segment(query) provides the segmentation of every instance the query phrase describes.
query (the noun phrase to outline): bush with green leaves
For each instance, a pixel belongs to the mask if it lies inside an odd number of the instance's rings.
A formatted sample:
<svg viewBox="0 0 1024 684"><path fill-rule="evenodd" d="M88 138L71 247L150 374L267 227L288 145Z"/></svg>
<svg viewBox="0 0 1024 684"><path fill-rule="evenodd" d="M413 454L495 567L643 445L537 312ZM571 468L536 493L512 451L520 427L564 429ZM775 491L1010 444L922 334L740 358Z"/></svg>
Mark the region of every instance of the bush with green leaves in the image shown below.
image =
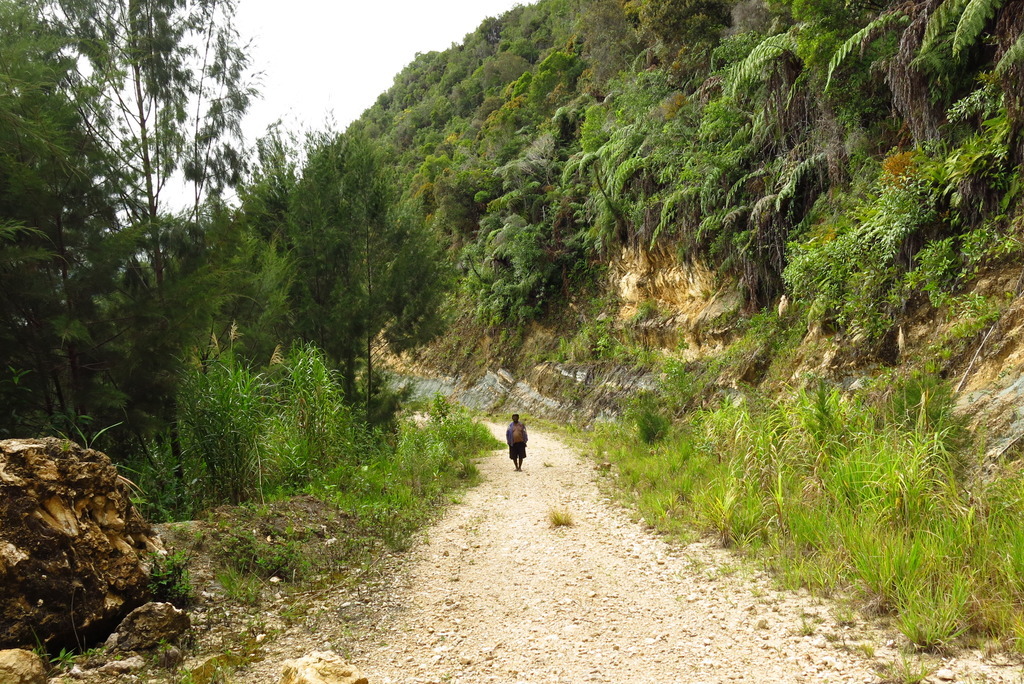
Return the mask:
<svg viewBox="0 0 1024 684"><path fill-rule="evenodd" d="M171 553L154 553L149 557L150 571L149 588L154 600L169 603L183 609L189 606L193 598L194 588L192 584L188 567L189 556L184 552L176 551Z"/></svg>
<svg viewBox="0 0 1024 684"><path fill-rule="evenodd" d="M668 434L671 422L659 406L657 397L651 394L643 394L634 400L626 413L626 419L632 422L637 436L643 443L652 444L660 441Z"/></svg>
<svg viewBox="0 0 1024 684"><path fill-rule="evenodd" d="M437 512L439 502L452 490L473 482L478 472L473 458L481 452L501 446L484 426L474 421L464 409L437 396L432 403L427 422L421 426L410 420L401 423L394 446L383 447L367 454L358 468L351 469L339 464L310 487L316 494L355 514L361 528L395 548L403 548L410 542L412 533Z"/></svg>

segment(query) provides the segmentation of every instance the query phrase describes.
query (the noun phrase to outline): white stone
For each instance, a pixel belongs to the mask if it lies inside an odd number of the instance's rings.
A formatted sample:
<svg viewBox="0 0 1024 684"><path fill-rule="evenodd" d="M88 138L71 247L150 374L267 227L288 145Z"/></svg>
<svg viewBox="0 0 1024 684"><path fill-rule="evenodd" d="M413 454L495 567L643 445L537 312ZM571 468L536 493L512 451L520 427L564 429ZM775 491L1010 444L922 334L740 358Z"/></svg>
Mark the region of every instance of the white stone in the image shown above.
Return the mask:
<svg viewBox="0 0 1024 684"><path fill-rule="evenodd" d="M346 662L338 654L331 652L314 652L307 656L283 663L283 671L279 684L368 684L368 680L357 670Z"/></svg>

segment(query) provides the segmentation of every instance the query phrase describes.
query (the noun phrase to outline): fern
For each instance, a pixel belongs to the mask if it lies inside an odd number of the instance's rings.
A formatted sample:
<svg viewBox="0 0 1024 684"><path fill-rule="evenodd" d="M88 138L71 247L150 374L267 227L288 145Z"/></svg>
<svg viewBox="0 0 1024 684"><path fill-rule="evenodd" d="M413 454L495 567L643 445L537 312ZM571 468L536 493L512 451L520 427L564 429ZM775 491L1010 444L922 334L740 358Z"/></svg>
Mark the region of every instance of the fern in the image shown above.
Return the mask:
<svg viewBox="0 0 1024 684"><path fill-rule="evenodd" d="M765 168L759 168L742 176L730 187L725 199L725 203L729 205L736 204L740 196L746 189L746 184L750 181L765 175Z"/></svg>
<svg viewBox="0 0 1024 684"><path fill-rule="evenodd" d="M762 145L769 144L773 138L771 128L768 123L767 108L761 107L756 112L751 122L751 127L749 133L749 140L756 145Z"/></svg>
<svg viewBox="0 0 1024 684"><path fill-rule="evenodd" d="M745 218L750 213L750 207L745 205L735 207L727 212L722 219L723 226L727 228L731 228L742 225Z"/></svg>
<svg viewBox="0 0 1024 684"><path fill-rule="evenodd" d="M628 157L634 156L636 152L644 142L644 135L639 122L618 128L612 136L611 139L599 148L597 152L603 162L611 166Z"/></svg>
<svg viewBox="0 0 1024 684"><path fill-rule="evenodd" d="M1016 65L1024 61L1024 35L1021 35L1013 45L1007 50L998 63L995 69L995 73L1000 76L1004 75L1007 70Z"/></svg>
<svg viewBox="0 0 1024 684"><path fill-rule="evenodd" d="M792 199L796 194L798 188L810 175L818 170L821 165L823 165L827 158L825 153L817 153L796 165L785 184L779 192L776 198L775 203L776 212L781 212L783 203Z"/></svg>
<svg viewBox="0 0 1024 684"><path fill-rule="evenodd" d="M700 199L701 202L700 207L701 213L708 214L715 211L725 198L725 188L723 187L728 181L726 175L730 168L724 165L718 165L713 168L708 170L701 188Z"/></svg>
<svg viewBox="0 0 1024 684"><path fill-rule="evenodd" d="M957 58L964 49L973 45L988 23L1006 0L970 0L959 19L953 40L953 53Z"/></svg>
<svg viewBox="0 0 1024 684"><path fill-rule="evenodd" d="M728 211L724 209L713 213L706 215L699 225L697 233L697 238L702 241L721 232L723 225L723 221Z"/></svg>
<svg viewBox="0 0 1024 684"><path fill-rule="evenodd" d="M924 54L932 50L939 38L946 32L948 27L956 20L963 15L965 7L971 0L945 0L931 15L926 26L919 54Z"/></svg>
<svg viewBox="0 0 1024 684"><path fill-rule="evenodd" d="M699 197L700 191L698 186L690 184L681 184L666 198L662 205L659 222L654 231L650 243L652 248L661 234L676 218L678 213L677 208L681 206L692 206Z"/></svg>
<svg viewBox="0 0 1024 684"><path fill-rule="evenodd" d="M658 223L651 237L650 243L650 247L653 248L662 232L674 222L676 218L676 208L680 202L687 187L681 186L668 196L662 204Z"/></svg>
<svg viewBox="0 0 1024 684"><path fill-rule="evenodd" d="M753 49L746 58L730 69L727 92L730 97L735 97L741 87L754 80L760 80L766 70L767 65L787 52L795 55L797 47L795 36L790 32L769 36Z"/></svg>
<svg viewBox="0 0 1024 684"><path fill-rule="evenodd" d="M729 147L736 149L740 149L749 145L752 141L754 130L754 122L749 122L739 127L729 142ZM763 124L763 116L762 121Z"/></svg>
<svg viewBox="0 0 1024 684"><path fill-rule="evenodd" d="M856 49L863 50L868 44L896 26L906 24L909 19L906 14L898 10L880 15L866 26L854 34L840 46L830 61L828 68L828 74L825 87L825 92L829 89L834 72L850 55Z"/></svg>
<svg viewBox="0 0 1024 684"><path fill-rule="evenodd" d="M567 186L576 174L583 173L593 165L599 158L597 151L583 154L575 155L567 161L564 167L562 175L562 183Z"/></svg>
<svg viewBox="0 0 1024 684"><path fill-rule="evenodd" d="M767 194L756 202L751 208L749 220L749 224L754 225L763 225L765 218L771 214L770 209L773 209L776 203L777 195L773 194Z"/></svg>
<svg viewBox="0 0 1024 684"><path fill-rule="evenodd" d="M646 158L634 156L627 159L617 167L611 179L611 185L610 192L615 197L619 197L622 193L627 183L645 166Z"/></svg>

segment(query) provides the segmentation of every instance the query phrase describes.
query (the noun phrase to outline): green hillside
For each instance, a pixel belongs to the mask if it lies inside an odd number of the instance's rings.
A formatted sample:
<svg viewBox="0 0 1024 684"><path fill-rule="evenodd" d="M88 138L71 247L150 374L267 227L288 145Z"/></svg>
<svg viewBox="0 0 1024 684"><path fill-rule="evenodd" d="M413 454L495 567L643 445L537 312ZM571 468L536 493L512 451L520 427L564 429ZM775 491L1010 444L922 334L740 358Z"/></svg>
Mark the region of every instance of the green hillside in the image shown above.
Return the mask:
<svg viewBox="0 0 1024 684"><path fill-rule="evenodd" d="M690 540L695 529L758 559L786 585L853 599L853 604L886 616L911 649L947 652L965 645L1019 653L1023 642L1020 537L1024 481L1017 466L1022 420L1012 399L1020 382L1022 207L1024 24L1023 4L975 2L870 3L665 0L544 0L486 22L459 47L417 57L349 133L384 140L407 202L417 206L457 270L456 329L420 358L419 368L473 376L500 366L533 383L537 364L550 361L592 368L629 366L656 379L654 391L618 398L625 418L617 429L599 430L594 447L616 468L616 488L650 525ZM577 409L605 390L563 379L541 389ZM700 295L672 291L694 286L679 278L658 283L668 269L711 270ZM612 274L642 280L648 297L625 306ZM680 299L724 300L722 291L738 292L733 305L712 307L714 315L681 310Z"/></svg>
<svg viewBox="0 0 1024 684"><path fill-rule="evenodd" d="M981 269L1020 257L1019 186L1022 48L1018 5L997 3L877 4L817 2L742 3L651 0L645 2L544 0L485 22L457 48L418 56L352 129L388 141L407 197L420 203L431 229L443 236L482 322L515 325L549 315L623 247L673 251L683 260L702 260L741 284L749 312L771 304L783 294L821 323L875 345L895 333L898 314L919 301L992 315L1000 302L959 302L960 289Z"/></svg>

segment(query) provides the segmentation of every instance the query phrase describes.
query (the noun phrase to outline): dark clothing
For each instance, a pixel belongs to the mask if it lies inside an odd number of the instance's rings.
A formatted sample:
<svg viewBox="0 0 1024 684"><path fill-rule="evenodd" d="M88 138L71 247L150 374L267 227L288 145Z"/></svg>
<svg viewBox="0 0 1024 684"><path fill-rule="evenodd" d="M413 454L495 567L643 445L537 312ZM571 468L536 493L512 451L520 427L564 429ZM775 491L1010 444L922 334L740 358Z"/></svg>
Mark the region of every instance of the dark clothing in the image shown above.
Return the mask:
<svg viewBox="0 0 1024 684"><path fill-rule="evenodd" d="M514 463L516 471L521 470L522 463L526 456L526 445L529 437L524 423L515 421L510 423L506 431L506 441L509 447L510 458ZM521 433L521 441L516 440L516 433Z"/></svg>

